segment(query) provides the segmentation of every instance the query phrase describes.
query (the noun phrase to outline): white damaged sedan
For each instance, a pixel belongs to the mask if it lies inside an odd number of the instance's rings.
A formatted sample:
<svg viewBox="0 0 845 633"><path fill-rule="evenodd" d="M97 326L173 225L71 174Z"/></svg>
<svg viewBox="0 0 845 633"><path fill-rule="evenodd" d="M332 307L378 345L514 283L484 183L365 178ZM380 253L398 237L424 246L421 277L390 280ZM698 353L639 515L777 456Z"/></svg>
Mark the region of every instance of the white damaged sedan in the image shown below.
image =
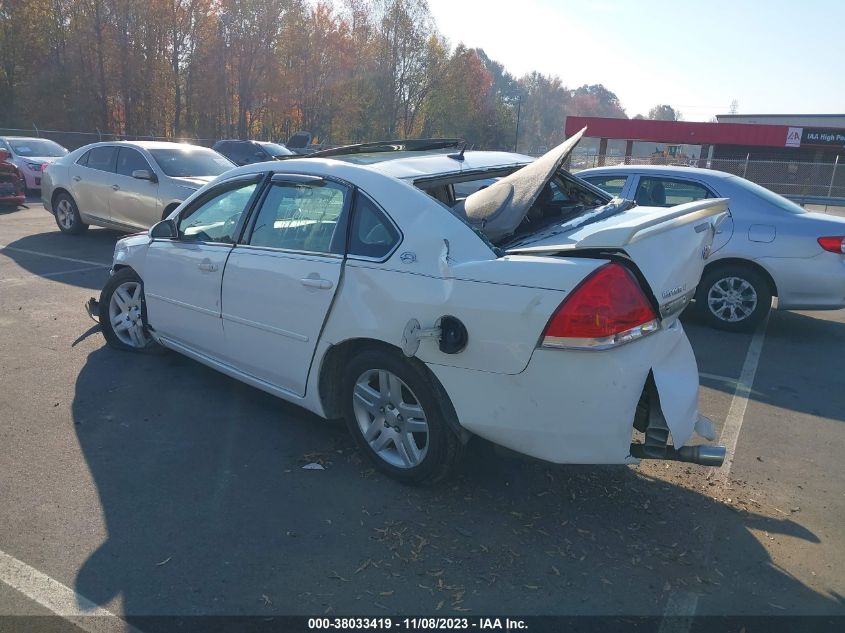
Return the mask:
<svg viewBox="0 0 845 633"><path fill-rule="evenodd" d="M695 433L714 440L713 425L698 413L698 374L695 359L678 317L694 294L727 201L710 199L668 208L643 207L608 195L568 173L561 166L581 134L538 159L501 152L465 152L450 141L417 140L354 146L287 161L255 164L229 171L195 193L151 231L123 238L116 245L112 276L89 311L100 320L106 340L115 348L143 351L166 347L327 418L345 418L359 445L380 469L405 482L432 482L443 478L457 462L463 446L474 434L524 454L558 463L633 463L642 458L669 459L718 466L724 458L723 447L690 443Z"/></svg>

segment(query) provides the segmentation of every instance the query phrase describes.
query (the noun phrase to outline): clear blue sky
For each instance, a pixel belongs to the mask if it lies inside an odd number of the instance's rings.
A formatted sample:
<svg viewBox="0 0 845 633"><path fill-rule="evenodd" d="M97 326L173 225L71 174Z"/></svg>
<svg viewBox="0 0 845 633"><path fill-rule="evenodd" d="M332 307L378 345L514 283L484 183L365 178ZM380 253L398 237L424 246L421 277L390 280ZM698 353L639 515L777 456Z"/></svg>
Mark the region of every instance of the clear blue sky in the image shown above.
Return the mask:
<svg viewBox="0 0 845 633"><path fill-rule="evenodd" d="M629 116L646 113L654 104L667 103L680 110L687 121L707 120L714 115L728 112L732 100L737 99L740 113L844 113L845 103L845 0L698 0L428 0L440 31L455 45L462 41L469 47L479 47L517 76L532 70L560 76L565 86L601 83L618 95Z"/></svg>

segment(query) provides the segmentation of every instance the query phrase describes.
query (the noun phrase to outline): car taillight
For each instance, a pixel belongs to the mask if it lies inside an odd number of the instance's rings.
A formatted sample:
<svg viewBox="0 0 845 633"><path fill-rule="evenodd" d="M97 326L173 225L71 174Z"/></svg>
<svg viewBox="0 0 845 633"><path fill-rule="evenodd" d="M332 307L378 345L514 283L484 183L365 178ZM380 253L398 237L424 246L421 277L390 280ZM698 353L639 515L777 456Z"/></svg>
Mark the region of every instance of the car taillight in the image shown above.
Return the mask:
<svg viewBox="0 0 845 633"><path fill-rule="evenodd" d="M595 271L567 296L551 317L542 335L541 346L551 348L600 350L616 346L642 337L659 329L660 324L656 314L633 274L621 264L611 262Z"/></svg>
<svg viewBox="0 0 845 633"><path fill-rule="evenodd" d="M49 163L43 163L41 166L41 170L42 172L46 171L49 166Z"/></svg>
<svg viewBox="0 0 845 633"><path fill-rule="evenodd" d="M829 237L821 237L817 240L821 247L826 251L841 254L845 254L845 236L833 236Z"/></svg>

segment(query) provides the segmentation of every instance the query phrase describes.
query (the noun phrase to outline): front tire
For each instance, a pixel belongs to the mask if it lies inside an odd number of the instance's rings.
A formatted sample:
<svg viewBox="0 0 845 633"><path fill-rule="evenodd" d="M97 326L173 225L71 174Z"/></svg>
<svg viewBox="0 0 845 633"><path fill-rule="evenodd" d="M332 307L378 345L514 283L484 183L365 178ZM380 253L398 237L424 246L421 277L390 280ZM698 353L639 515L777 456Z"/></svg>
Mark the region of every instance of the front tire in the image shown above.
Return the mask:
<svg viewBox="0 0 845 633"><path fill-rule="evenodd" d="M63 233L75 235L82 233L90 227L83 222L79 213L78 208L73 198L68 193L61 193L56 196L54 203L54 214L57 225Z"/></svg>
<svg viewBox="0 0 845 633"><path fill-rule="evenodd" d="M143 282L134 270L125 267L112 275L102 290L99 303L100 309L99 320L105 339L111 347L125 351L148 352L157 352L163 349L151 337L148 330L146 308L143 291Z"/></svg>
<svg viewBox="0 0 845 633"><path fill-rule="evenodd" d="M772 293L768 283L764 276L753 268L739 265L714 267L703 275L696 294L696 303L699 313L707 324L715 328L735 332L752 332L771 311Z"/></svg>
<svg viewBox="0 0 845 633"><path fill-rule="evenodd" d="M447 416L452 415L451 407L445 406L425 368L392 352L377 350L368 350L354 357L346 367L342 383L342 394L347 425L360 448L379 470L404 483L413 484L433 484L445 479L452 471L459 460L462 446L458 438L450 427Z"/></svg>

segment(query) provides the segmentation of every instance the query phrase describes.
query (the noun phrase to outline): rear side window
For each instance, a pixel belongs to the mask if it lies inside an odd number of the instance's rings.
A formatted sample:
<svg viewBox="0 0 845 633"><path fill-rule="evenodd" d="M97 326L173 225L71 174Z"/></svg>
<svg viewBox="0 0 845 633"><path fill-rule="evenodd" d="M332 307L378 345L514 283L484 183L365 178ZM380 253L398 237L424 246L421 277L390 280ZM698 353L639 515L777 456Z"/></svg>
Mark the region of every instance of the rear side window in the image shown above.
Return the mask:
<svg viewBox="0 0 845 633"><path fill-rule="evenodd" d="M143 170L152 171L145 158L137 151L133 149L124 147L119 149L116 172L121 175L132 176L132 172L136 170Z"/></svg>
<svg viewBox="0 0 845 633"><path fill-rule="evenodd" d="M86 152L76 161L78 165L85 166L87 166L88 159L91 153L91 150L90 150Z"/></svg>
<svg viewBox="0 0 845 633"><path fill-rule="evenodd" d="M591 177L583 177L582 179L593 185L614 196L620 196L623 189L627 181L627 177L615 176L595 176Z"/></svg>
<svg viewBox="0 0 845 633"><path fill-rule="evenodd" d="M114 172L116 156L117 152L115 147L105 146L107 147L97 147L90 150L86 165L88 168L110 172Z"/></svg>
<svg viewBox="0 0 845 633"><path fill-rule="evenodd" d="M650 206L668 207L715 196L705 187L695 182L657 177L641 177L635 195L636 202L641 205Z"/></svg>
<svg viewBox="0 0 845 633"><path fill-rule="evenodd" d="M357 196L353 213L348 253L352 255L378 259L382 259L387 256L399 241L399 233L389 220L370 198L359 192Z"/></svg>

